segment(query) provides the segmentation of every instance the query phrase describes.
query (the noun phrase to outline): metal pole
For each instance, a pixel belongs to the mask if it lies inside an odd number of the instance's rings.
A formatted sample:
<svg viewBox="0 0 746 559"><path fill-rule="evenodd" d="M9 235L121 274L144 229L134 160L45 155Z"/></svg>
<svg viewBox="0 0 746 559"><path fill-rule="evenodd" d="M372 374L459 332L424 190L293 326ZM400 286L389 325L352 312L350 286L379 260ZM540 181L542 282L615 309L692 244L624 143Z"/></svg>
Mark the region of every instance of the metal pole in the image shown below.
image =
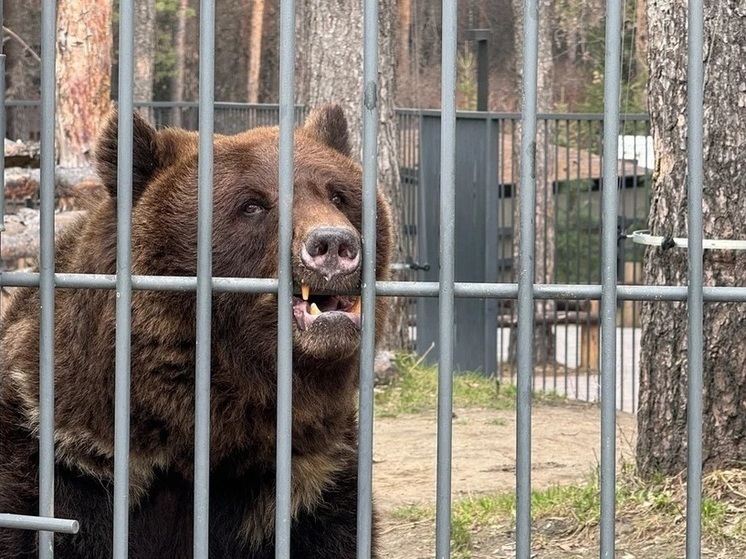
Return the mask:
<svg viewBox="0 0 746 559"><path fill-rule="evenodd" d="M604 93L602 230L602 285L600 314L601 328L601 497L600 554L605 559L613 559L615 555L615 525L616 397L616 341L617 273L617 209L618 203L617 180L617 159L619 127L619 110L621 67L622 0L611 0L607 3Z"/></svg>
<svg viewBox="0 0 746 559"><path fill-rule="evenodd" d="M293 190L293 148L295 120L294 90L295 86L294 65L295 41L295 2L291 0L282 0L280 6L280 129L279 152L279 245L278 296L277 408L276 528L276 559L289 559L290 555L292 420L292 292L293 284L291 259Z"/></svg>
<svg viewBox="0 0 746 559"><path fill-rule="evenodd" d="M54 208L55 134L55 53L56 31L56 0L45 0L42 5L41 40L41 117L40 160L40 261L39 270L40 306L39 423L39 516L54 517L54 308L55 304L54 277ZM39 531L39 559L53 559L54 532Z"/></svg>
<svg viewBox="0 0 746 559"><path fill-rule="evenodd" d="M450 558L451 510L452 426L452 412L454 331L455 231L455 163L456 107L457 0L444 0L442 6L442 24L443 34L442 57L441 175L440 190L440 261L439 284L439 359L438 382L436 524L436 556L440 559Z"/></svg>
<svg viewBox="0 0 746 559"><path fill-rule="evenodd" d="M687 189L688 197L688 248L689 252L687 301L688 305L688 339L687 349L688 367L687 442L688 446L687 469L686 559L699 559L701 552L702 466L703 352L704 342L703 319L703 139L704 71L703 55L704 29L704 6L702 0L688 0L688 70L687 93L688 135L687 139L688 161Z"/></svg>
<svg viewBox="0 0 746 559"><path fill-rule="evenodd" d="M128 555L129 489L130 418L131 329L131 234L133 151L133 98L134 76L134 1L122 0L120 4L120 48L119 77L117 222L116 308L115 375L115 439L114 468L113 553L114 559L126 559Z"/></svg>
<svg viewBox="0 0 746 559"><path fill-rule="evenodd" d="M376 235L378 96L378 4L377 0L364 0L364 57L363 80L364 84L363 109L363 209L362 236L364 240L362 260L362 330L360 364L358 496L357 538L357 559L370 559L372 549L372 478L374 363L375 353L375 293L376 271Z"/></svg>
<svg viewBox="0 0 746 559"><path fill-rule="evenodd" d="M211 340L212 285L212 212L214 117L214 56L215 34L215 0L200 0L199 134L198 175L198 248L196 299L195 423L194 478L194 538L193 547L195 559L208 559L209 550L210 414Z"/></svg>
<svg viewBox="0 0 746 559"><path fill-rule="evenodd" d="M534 321L533 285L535 272L534 254L536 179L535 159L536 155L537 112L538 38L539 13L537 0L524 0L523 72L522 89L523 87L520 187L520 232L517 311L518 317L517 348L517 411L516 490L517 494L516 515L516 559L529 559L531 551L531 400L533 379Z"/></svg>

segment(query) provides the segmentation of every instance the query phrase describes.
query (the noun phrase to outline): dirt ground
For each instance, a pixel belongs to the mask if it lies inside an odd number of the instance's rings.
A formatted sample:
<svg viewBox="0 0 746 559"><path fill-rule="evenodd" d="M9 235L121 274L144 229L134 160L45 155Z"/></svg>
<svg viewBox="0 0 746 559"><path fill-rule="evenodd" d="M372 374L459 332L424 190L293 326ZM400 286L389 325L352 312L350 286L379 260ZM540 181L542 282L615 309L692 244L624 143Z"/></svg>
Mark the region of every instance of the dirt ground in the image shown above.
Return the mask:
<svg viewBox="0 0 746 559"><path fill-rule="evenodd" d="M406 505L433 505L435 501L436 455L436 417L431 413L376 419L374 443L374 494L382 522L380 542L381 559L422 559L434 557L434 526L432 520L410 521L392 517L392 511ZM452 486L454 499L515 490L516 419L514 410L456 409L453 425L453 465ZM591 405L566 403L559 405L534 406L532 425L532 488L537 489L583 481L600 462L600 408ZM534 523L532 531L532 557L547 559L567 559L599 556L597 534L568 534L572 524L568 519L556 518ZM671 559L684 556L683 542L679 537L673 542L625 537L634 521L617 516L617 556L626 559L644 558ZM515 535L509 518L503 525L483 527L473 540L471 559L506 559L515 557ZM632 414L617 413L617 450L621 459L632 460L637 422ZM735 557L733 550L704 548L702 556L717 559Z"/></svg>

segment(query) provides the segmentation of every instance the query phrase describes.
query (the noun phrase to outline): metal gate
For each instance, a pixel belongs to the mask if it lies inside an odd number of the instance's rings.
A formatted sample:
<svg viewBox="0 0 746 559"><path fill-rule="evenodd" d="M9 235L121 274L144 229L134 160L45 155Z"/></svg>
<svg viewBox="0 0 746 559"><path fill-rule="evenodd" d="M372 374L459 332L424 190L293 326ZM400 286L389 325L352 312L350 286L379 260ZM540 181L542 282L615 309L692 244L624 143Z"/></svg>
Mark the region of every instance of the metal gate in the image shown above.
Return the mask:
<svg viewBox="0 0 746 559"><path fill-rule="evenodd" d="M358 535L358 557L370 557L371 531L374 317L371 312L375 296L438 297L439 370L436 553L440 559L450 556L452 376L454 361L456 299L516 299L518 320L517 473L516 557L531 558L531 413L534 301L542 299L600 299L602 340L601 363L601 557L614 557L615 487L615 381L616 349L614 332L617 300L685 299L689 307L689 439L687 531L687 557L699 557L701 496L702 310L702 119L703 89L702 0L690 0L689 137L689 240L690 262L688 287L617 286L617 190L603 189L602 276L600 285L534 285L534 155L537 121L537 68L538 0L525 0L521 159L520 242L517 283L455 281L456 216L456 41L457 1L442 1L442 112L440 124L439 267L437 278L420 282L375 282L373 242L364 246L363 317L361 360ZM278 294L278 420L276 540L277 558L289 558L291 426L291 296L290 252L293 175L295 2L281 0L280 25L280 271L278 280L211 278L211 204L214 83L214 1L200 1L199 217L198 274L191 278L132 276L130 264L132 159L132 119L122 118L119 125L118 265L116 277L54 273L54 241L55 0L42 1L41 221L40 272L1 274L3 286L38 286L41 293L40 386L40 516L24 517L0 510L0 526L39 530L40 558L52 558L54 532L76 532L76 519L54 519L53 314L56 287L117 289L114 535L114 558L127 557L130 349L130 306L132 290L190 289L197 292L197 339L194 534L194 558L207 558L209 526L210 342L211 298L213 291L273 292ZM375 237L376 145L378 114L376 106L378 7L376 0L364 0L364 66L363 133L364 201L363 238ZM621 0L607 2L604 133L604 177L615 177L619 111ZM133 0L120 0L119 114L133 113Z"/></svg>

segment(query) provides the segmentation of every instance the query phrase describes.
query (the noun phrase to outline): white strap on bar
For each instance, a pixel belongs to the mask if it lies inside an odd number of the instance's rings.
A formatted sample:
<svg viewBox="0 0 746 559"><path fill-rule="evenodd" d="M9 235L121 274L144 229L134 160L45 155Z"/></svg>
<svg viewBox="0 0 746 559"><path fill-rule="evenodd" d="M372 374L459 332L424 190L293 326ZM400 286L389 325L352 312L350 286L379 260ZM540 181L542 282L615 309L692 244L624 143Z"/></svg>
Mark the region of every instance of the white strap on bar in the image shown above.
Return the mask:
<svg viewBox="0 0 746 559"><path fill-rule="evenodd" d="M636 243L639 244L654 246L659 246L663 245L664 241L669 241L668 245L684 248L688 247L688 238L669 238L661 236L654 236L650 234L648 230L640 230L626 236ZM746 240L706 239L703 242L703 249L732 250L746 250ZM672 240L673 245L669 245Z"/></svg>

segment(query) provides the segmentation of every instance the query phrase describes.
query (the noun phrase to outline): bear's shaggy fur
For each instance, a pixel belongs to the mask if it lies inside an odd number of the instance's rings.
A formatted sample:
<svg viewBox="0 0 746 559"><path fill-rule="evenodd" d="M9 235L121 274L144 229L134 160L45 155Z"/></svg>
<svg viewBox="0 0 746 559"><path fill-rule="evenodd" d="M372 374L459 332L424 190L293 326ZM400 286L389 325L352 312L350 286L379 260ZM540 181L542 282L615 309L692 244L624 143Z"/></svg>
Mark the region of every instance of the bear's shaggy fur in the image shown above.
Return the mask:
<svg viewBox="0 0 746 559"><path fill-rule="evenodd" d="M292 556L297 559L354 558L356 549L357 441L356 411L360 310L355 292L360 287L361 169L350 159L346 120L339 107L317 109L295 133L292 267L294 283L293 367ZM277 295L222 293L213 295L211 393L210 557L251 559L274 558ZM192 556L192 530L195 350L195 293L135 291L132 299L131 420L129 555L130 559L184 559ZM115 294L114 290L58 289L55 310L55 516L80 520L80 533L54 537L57 559L100 559L112 556L113 425L115 332ZM197 260L197 134L175 129L156 130L135 116L132 230L132 271L141 275L195 276ZM277 278L278 230L278 128L259 128L234 136L214 137L213 276ZM3 326L0 377L0 512L38 514L39 293L35 288L19 289L7 311ZM114 115L103 132L97 151L97 168L109 194L57 240L56 271L112 275L116 270L117 120ZM36 532L0 528L0 559L36 557ZM377 212L377 278L386 279L392 242L389 207L379 193ZM377 336L381 333L386 311L380 298L376 304ZM310 289L310 299L302 299L302 285Z"/></svg>

